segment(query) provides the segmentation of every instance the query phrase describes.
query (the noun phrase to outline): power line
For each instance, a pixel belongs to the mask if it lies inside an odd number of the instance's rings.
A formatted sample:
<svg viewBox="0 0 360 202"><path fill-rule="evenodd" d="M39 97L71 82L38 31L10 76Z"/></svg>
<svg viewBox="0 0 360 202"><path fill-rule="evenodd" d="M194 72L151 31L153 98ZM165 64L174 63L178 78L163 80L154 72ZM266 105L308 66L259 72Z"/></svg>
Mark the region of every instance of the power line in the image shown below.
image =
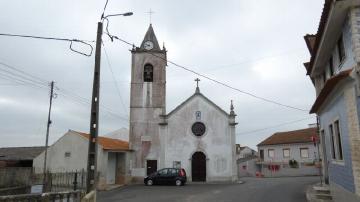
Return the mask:
<svg viewBox="0 0 360 202"><path fill-rule="evenodd" d="M310 110L300 108L285 104L266 98L256 95L256 94L245 91L232 86L226 83L212 78L204 74L195 71L190 68L176 63L168 59L155 54L150 52L145 51L145 53L149 54L153 56L161 59L177 67L185 70L199 76L218 84L236 91L260 100L270 103L280 106L300 111L307 112ZM129 45L135 46L134 45L116 36L112 36L113 38L118 40Z"/></svg>
<svg viewBox="0 0 360 202"><path fill-rule="evenodd" d="M48 90L48 86L49 82L39 77L33 75L13 66L12 66L0 61L0 65L4 65L3 66L8 68L14 70L13 72L3 69L0 68L0 77L12 82L36 88ZM72 92L63 88L57 88L57 90L62 91L58 93L58 94L68 98L78 103L78 104L87 105L87 106L91 104L91 101L88 99L80 96L75 93ZM116 113L110 108L106 106L102 105L100 105L101 109L102 109L108 114L113 116L114 117L124 120L128 120L128 118L124 118L124 117L119 115Z"/></svg>
<svg viewBox="0 0 360 202"><path fill-rule="evenodd" d="M90 101L88 100L82 100L85 98L79 98L75 96L70 95L63 92L60 92L58 94L69 100L73 101L73 102L83 106L87 106L87 107L91 105ZM101 108L105 113L113 117L122 120L127 121L129 120L125 117L121 116L118 114L113 112L113 110L109 108L102 105ZM61 89L59 90L61 91Z"/></svg>
<svg viewBox="0 0 360 202"><path fill-rule="evenodd" d="M7 74L12 76L16 76L24 80L29 81L35 83L39 85L43 85L47 83L37 81L37 80L32 79L27 77L23 75L18 74L7 70L3 69L0 68L0 71L7 73Z"/></svg>
<svg viewBox="0 0 360 202"><path fill-rule="evenodd" d="M16 76L16 73L15 75L11 75L5 74L0 72L0 77L1 77L9 81L29 86L29 85L36 88L40 88L44 89L45 87L47 90L47 85L43 85L26 80L24 80Z"/></svg>
<svg viewBox="0 0 360 202"><path fill-rule="evenodd" d="M35 79L37 79L43 82L44 83L48 83L47 81L42 79L38 77L25 72L15 67L4 63L0 61L0 64L6 67L14 70L21 73L29 76Z"/></svg>
<svg viewBox="0 0 360 202"><path fill-rule="evenodd" d="M235 134L237 135L243 135L250 134L252 133L261 131L270 129L275 128L282 126L291 124L307 120L315 118L313 117L308 117L306 118L300 119L288 122L283 123L276 125L271 126L264 128L252 130L244 132L238 133Z"/></svg>
<svg viewBox="0 0 360 202"><path fill-rule="evenodd" d="M94 41L86 40L72 39L66 38L48 37L39 36L29 35L11 34L4 33L0 33L0 36L15 37L28 38L39 39L48 40L65 41L70 42L70 46L69 47L71 51L78 53L82 55L90 57L92 55L93 49L92 45L88 43L92 42L96 42ZM90 53L84 53L74 49L73 46L73 42L76 42L81 43L90 47Z"/></svg>
<svg viewBox="0 0 360 202"><path fill-rule="evenodd" d="M104 16L108 2L108 0L106 0L106 2L102 13L101 18L102 20L104 17Z"/></svg>
<svg viewBox="0 0 360 202"><path fill-rule="evenodd" d="M128 113L127 109L126 111L126 107L125 105L122 97L121 94L118 84L117 79L116 81L115 75L113 71L112 66L110 62L109 57L106 50L105 45L106 44L102 43L104 50L104 51L108 65L109 68L111 72L112 78L115 83L116 90L118 95L120 98L121 103L124 111L127 115Z"/></svg>
<svg viewBox="0 0 360 202"><path fill-rule="evenodd" d="M82 40L76 39L64 38L50 37L46 37L30 35L11 34L4 33L0 33L0 36L2 36L16 37L29 38L39 39L52 40L67 41L71 42L69 41L82 42L96 42L93 40Z"/></svg>
<svg viewBox="0 0 360 202"><path fill-rule="evenodd" d="M63 96L73 100L80 104L84 105L89 106L91 105L91 101L88 99L74 93L63 88L59 88L59 91L61 91L59 94ZM114 110L104 105L100 104L100 109L105 110L103 111L107 113L112 116L123 120L128 120L128 118L122 116L114 112Z"/></svg>
<svg viewBox="0 0 360 202"><path fill-rule="evenodd" d="M0 83L0 86L16 86L23 85L25 84L17 83Z"/></svg>
<svg viewBox="0 0 360 202"><path fill-rule="evenodd" d="M304 49L302 48L297 48L299 49L294 49L280 52L280 53L270 55L256 58L252 59L249 59L237 62L237 63L228 64L224 64L210 65L216 67L214 68L207 69L207 71L218 70L216 69L222 68L220 69L226 68L243 64L256 62L267 59L272 58L276 58L285 54L285 52L287 56L290 53L295 54L293 53L298 52Z"/></svg>

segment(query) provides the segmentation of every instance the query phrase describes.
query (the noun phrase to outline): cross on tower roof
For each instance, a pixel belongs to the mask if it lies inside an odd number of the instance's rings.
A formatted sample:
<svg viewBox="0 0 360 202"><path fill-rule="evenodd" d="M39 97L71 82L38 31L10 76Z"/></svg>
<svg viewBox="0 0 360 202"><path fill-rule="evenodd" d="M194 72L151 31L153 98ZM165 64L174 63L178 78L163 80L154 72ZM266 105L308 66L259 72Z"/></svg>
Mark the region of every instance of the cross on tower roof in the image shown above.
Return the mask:
<svg viewBox="0 0 360 202"><path fill-rule="evenodd" d="M196 83L197 87L196 88L196 93L200 93L199 87L199 83L200 79L198 78L197 78L193 81L196 81L197 85Z"/></svg>
<svg viewBox="0 0 360 202"><path fill-rule="evenodd" d="M198 88L199 86L198 84L200 80L201 79L197 78L193 81L196 81L197 85Z"/></svg>
<svg viewBox="0 0 360 202"><path fill-rule="evenodd" d="M152 17L151 19L152 15L152 14L156 13L152 11L150 7L150 9L147 13L149 14L150 25L152 22Z"/></svg>

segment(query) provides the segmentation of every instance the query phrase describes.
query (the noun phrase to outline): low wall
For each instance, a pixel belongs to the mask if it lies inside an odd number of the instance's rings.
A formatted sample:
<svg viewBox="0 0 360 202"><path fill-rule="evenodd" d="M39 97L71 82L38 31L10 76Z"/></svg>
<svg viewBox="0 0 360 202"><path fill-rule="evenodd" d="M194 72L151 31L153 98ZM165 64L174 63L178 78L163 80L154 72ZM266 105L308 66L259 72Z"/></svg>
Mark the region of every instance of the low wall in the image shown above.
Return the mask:
<svg viewBox="0 0 360 202"><path fill-rule="evenodd" d="M266 165L260 164L260 171L263 175L265 177L278 177L307 176L316 176L320 175L320 173L319 168L313 165L301 165L301 164L296 168L292 168L287 164L280 164Z"/></svg>
<svg viewBox="0 0 360 202"><path fill-rule="evenodd" d="M84 191L70 191L68 192L57 192L38 194L24 194L18 195L0 196L0 202L24 202L35 201L39 202L60 201L67 201L80 202L83 197L84 197L85 193Z"/></svg>
<svg viewBox="0 0 360 202"><path fill-rule="evenodd" d="M255 157L254 159L250 159L242 162L240 161L237 162L238 172L238 177L254 177L256 176L256 172L260 171L259 170L258 166L256 164L257 159Z"/></svg>
<svg viewBox="0 0 360 202"><path fill-rule="evenodd" d="M31 192L31 186L19 186L17 187L1 188L0 189L0 196L11 195L23 194L27 194Z"/></svg>
<svg viewBox="0 0 360 202"><path fill-rule="evenodd" d="M30 167L6 167L4 168L0 168L0 188L14 187L23 186L31 186L32 181L31 176L32 178L32 168Z"/></svg>

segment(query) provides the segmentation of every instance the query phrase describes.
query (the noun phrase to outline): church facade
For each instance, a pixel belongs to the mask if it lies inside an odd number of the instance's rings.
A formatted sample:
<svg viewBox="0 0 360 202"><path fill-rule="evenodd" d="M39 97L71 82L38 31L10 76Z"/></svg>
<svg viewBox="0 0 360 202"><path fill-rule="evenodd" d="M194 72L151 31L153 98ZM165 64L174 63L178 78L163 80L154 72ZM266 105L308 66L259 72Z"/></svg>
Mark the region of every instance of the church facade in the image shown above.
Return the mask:
<svg viewBox="0 0 360 202"><path fill-rule="evenodd" d="M229 114L202 94L197 86L194 94L169 113L166 113L166 48L160 48L151 23L140 47L132 49L131 85L130 106L130 124L129 145L133 153L130 164L131 175L135 181L142 181L144 176L162 168L180 167L186 169L188 181L237 181L235 141L235 114L231 103Z"/></svg>

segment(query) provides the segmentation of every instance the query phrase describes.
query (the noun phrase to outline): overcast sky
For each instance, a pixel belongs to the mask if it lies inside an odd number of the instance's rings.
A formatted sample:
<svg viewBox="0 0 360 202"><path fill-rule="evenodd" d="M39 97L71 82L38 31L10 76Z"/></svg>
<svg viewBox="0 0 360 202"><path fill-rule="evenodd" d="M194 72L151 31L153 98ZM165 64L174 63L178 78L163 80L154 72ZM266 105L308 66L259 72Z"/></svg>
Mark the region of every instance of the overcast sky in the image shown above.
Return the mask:
<svg viewBox="0 0 360 202"><path fill-rule="evenodd" d="M189 0L177 1L155 0L109 0L106 14L122 13L129 11L135 12L133 16L110 18L109 32L139 46L149 25L149 9L153 9L152 22L159 44L165 43L168 53L168 59L242 90L298 108L309 109L314 101L315 93L311 82L305 75L305 70L302 63L309 60L309 55L303 39L304 34L316 32L322 9L323 0L304 0L300 1L286 0L257 0L195 1ZM78 95L90 100L91 96L94 62L94 53L90 58L70 51L68 42L8 37L0 36L0 62L13 66L47 81L55 80L58 95L53 104L52 119L53 123L50 132L50 143L54 142L69 129L89 132L89 122L90 106L74 96ZM97 22L101 15L105 0L68 0L56 1L34 0L0 1L1 15L0 22L1 26L0 33L20 34L89 40L95 40ZM9 68L0 65L0 147L44 145L49 97L49 90L37 88L29 84L24 85L9 80ZM229 112L230 100L234 100L234 104L237 115L237 143L255 148L258 143L275 132L304 128L315 122L315 118L256 132L247 132L310 117L309 113L286 108L255 99L200 77L200 91L225 110ZM106 107L101 109L100 124L100 134L105 134L128 125L130 83L131 47L118 41L111 42L105 34L103 39L108 58L103 50L101 66L101 104ZM167 68L167 113L194 93L196 75L170 65ZM76 45L77 50L87 52L89 47ZM108 64L112 66L113 76ZM116 82L121 93L117 91Z"/></svg>

